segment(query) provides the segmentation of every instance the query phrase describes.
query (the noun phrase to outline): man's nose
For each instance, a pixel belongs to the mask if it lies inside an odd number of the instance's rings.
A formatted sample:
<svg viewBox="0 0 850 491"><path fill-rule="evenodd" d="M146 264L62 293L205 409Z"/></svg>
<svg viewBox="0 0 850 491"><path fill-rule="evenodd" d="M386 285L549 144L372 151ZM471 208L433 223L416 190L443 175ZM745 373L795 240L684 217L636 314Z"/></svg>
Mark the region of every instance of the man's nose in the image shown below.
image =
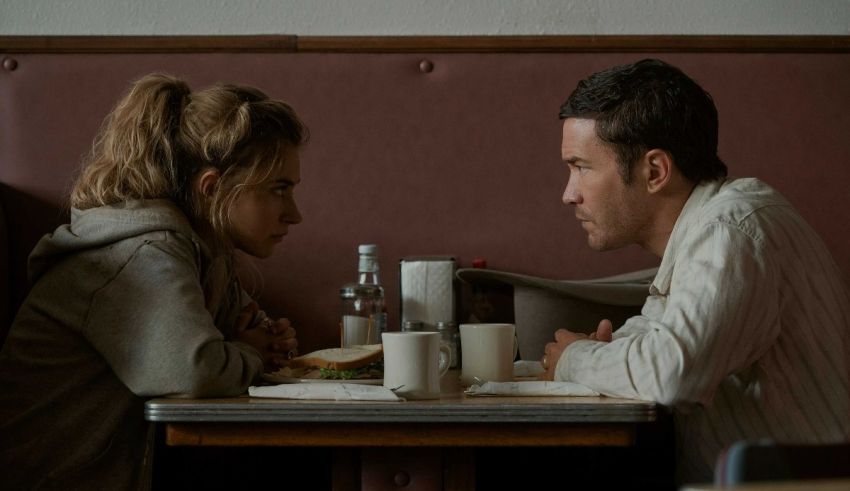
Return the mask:
<svg viewBox="0 0 850 491"><path fill-rule="evenodd" d="M567 205L576 204L580 203L580 195L578 192L577 187L571 174L570 180L569 179L562 196L562 202Z"/></svg>

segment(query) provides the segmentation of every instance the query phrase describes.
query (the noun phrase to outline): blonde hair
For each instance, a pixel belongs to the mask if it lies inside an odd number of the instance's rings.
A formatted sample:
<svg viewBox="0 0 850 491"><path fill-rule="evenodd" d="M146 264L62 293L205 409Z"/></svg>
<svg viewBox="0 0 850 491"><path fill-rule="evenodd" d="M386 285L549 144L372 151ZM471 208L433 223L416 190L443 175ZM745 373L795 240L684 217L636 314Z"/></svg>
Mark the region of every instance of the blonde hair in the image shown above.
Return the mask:
<svg viewBox="0 0 850 491"><path fill-rule="evenodd" d="M283 101L269 99L264 93L253 87L228 84L219 84L198 92L192 92L184 81L165 74L152 74L139 79L105 119L71 193L70 206L80 209L111 205L138 199L172 199L193 222L203 221L209 223L221 244L210 244L227 248L230 208L245 188L261 183L284 163L284 151L291 146L299 146L308 139L308 131L291 107ZM201 205L201 198L194 188L195 180L205 169L215 168L221 174L206 207Z"/></svg>

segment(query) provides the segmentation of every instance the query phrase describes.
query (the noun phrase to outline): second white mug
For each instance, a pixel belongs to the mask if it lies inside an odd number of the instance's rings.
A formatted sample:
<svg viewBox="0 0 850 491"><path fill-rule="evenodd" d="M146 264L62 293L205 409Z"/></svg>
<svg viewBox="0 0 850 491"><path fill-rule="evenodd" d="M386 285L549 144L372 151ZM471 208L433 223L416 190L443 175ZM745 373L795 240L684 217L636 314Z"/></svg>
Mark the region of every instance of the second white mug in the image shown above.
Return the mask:
<svg viewBox="0 0 850 491"><path fill-rule="evenodd" d="M515 335L515 328L513 324L481 323L477 324L463 324L459 326L460 331L462 355L462 367L461 380L462 384L467 386L475 383L477 379L481 381L504 382L513 380L513 361L517 353L517 345Z"/></svg>
<svg viewBox="0 0 850 491"><path fill-rule="evenodd" d="M440 379L447 371L451 364L451 352L449 346L441 342L440 332L384 332L382 336L384 356L384 387L390 388L398 395L407 399L435 399L440 397Z"/></svg>

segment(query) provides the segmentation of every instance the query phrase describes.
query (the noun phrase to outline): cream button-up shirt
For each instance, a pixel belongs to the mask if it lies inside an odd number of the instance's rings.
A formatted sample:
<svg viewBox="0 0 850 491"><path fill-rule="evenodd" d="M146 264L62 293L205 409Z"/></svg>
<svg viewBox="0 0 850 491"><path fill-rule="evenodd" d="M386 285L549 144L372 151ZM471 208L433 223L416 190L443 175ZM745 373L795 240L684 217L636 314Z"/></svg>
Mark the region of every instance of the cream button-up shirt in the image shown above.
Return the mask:
<svg viewBox="0 0 850 491"><path fill-rule="evenodd" d="M678 218L640 316L633 317L614 333L612 342L580 341L569 346L559 361L555 379L581 383L605 395L657 401L674 408L677 437L679 479L684 482L710 481L716 459L725 447L737 440L768 438L784 442L834 442L850 438L850 299L840 271L820 238L780 194L755 178L707 182L695 188Z"/></svg>

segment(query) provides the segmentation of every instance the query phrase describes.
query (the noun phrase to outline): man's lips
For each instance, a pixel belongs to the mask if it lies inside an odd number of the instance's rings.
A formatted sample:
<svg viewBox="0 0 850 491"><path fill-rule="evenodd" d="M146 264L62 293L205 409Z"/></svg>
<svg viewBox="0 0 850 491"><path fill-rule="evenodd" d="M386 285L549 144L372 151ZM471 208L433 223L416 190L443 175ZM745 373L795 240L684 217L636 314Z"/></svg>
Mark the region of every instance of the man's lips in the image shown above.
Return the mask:
<svg viewBox="0 0 850 491"><path fill-rule="evenodd" d="M575 212L575 218L579 221L583 222L587 222L591 221L591 218L580 209L576 207Z"/></svg>

